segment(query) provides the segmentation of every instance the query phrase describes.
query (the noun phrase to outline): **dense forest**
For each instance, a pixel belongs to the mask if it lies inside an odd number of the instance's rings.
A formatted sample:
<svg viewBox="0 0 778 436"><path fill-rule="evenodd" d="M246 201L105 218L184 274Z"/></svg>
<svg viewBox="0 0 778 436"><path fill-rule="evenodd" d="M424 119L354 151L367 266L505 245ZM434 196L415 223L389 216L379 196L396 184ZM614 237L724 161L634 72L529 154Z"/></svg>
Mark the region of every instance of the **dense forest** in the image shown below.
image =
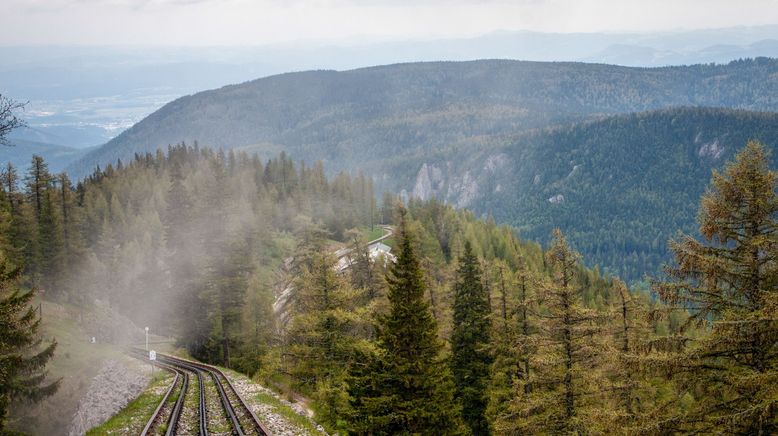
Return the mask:
<svg viewBox="0 0 778 436"><path fill-rule="evenodd" d="M558 227L564 230L573 246L583 254L587 265L601 268L630 282L658 273L662 264L670 261L667 241L679 231L695 234L699 199L704 193L712 170L719 169L753 138L773 149L778 145L778 118L775 114L703 108L680 108L619 116L505 139L502 145L489 149L476 159L460 152L459 169L450 172L463 174L469 168L471 179L479 188L478 195L466 206L478 212L492 215L497 221L514 225L523 237L545 243L550 240L551 231ZM778 167L778 153L768 158L772 167Z"/></svg>
<svg viewBox="0 0 778 436"><path fill-rule="evenodd" d="M263 382L292 389L311 398L318 422L342 434L503 434L574 433L581 434L702 432L769 434L778 431L778 325L776 321L778 277L777 181L766 147L753 141L722 172L715 172L700 206L698 235L680 235L669 245L676 260L645 289L630 289L622 280L584 267L584 261L559 230L550 231L547 247L519 239L514 229L434 200L401 202L389 194L377 203L370 176L341 174L328 180L323 164L297 165L285 154L265 162L250 154L179 145L98 170L74 187L64 174L52 175L38 156L24 174L10 165L2 172L0 245L7 263L23 269L2 283L47 290L45 296L86 306L102 300L133 320L176 336L193 357L237 369ZM392 258L369 256L365 242L375 223L393 223ZM293 288L287 324L276 323L273 298L289 283ZM358 260L344 272L333 269L335 249L350 247Z"/></svg>

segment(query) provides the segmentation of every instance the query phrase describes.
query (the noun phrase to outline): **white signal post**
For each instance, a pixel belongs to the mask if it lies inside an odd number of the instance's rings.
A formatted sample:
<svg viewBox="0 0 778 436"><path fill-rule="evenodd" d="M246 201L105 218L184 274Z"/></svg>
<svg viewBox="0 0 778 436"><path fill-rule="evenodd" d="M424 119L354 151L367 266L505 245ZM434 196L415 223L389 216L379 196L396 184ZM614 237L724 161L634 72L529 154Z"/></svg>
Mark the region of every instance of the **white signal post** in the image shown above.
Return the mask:
<svg viewBox="0 0 778 436"><path fill-rule="evenodd" d="M146 343L146 349L148 352L149 348L148 339L149 327L147 326L145 327Z"/></svg>
<svg viewBox="0 0 778 436"><path fill-rule="evenodd" d="M152 374L152 378L153 378L154 370L154 364L151 362L156 361L156 352L155 350L151 350L150 352L149 350L149 358L151 369Z"/></svg>

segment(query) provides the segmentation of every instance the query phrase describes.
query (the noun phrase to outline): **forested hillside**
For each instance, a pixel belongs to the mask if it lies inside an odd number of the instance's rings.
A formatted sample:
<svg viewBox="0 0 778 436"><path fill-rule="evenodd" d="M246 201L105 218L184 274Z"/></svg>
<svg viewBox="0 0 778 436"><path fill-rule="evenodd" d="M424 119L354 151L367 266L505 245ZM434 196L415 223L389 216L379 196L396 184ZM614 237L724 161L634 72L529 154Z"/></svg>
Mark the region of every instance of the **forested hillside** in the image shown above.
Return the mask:
<svg viewBox="0 0 778 436"><path fill-rule="evenodd" d="M559 227L566 232L572 245L582 252L588 266L598 265L628 280L639 280L646 274L656 274L661 264L669 260L666 241L678 231L695 232L699 197L703 194L713 169L719 169L752 139L760 140L772 151L778 146L778 118L777 114L702 108L681 108L609 117L596 121L509 137L495 138L425 160L416 180L413 195L422 198L438 197L492 216L500 222L512 224L528 239L547 242L552 228ZM778 165L778 153L772 153L771 164Z"/></svg>
<svg viewBox="0 0 778 436"><path fill-rule="evenodd" d="M273 76L176 99L70 167L73 175L85 175L99 165L130 159L137 152L150 152L182 141L199 143L213 147L249 147L264 154L286 151L293 159L323 160L332 173L360 168L374 175L381 188L401 189L410 181L384 169L397 158L414 163L430 153L444 150L467 138L499 134L509 134L594 115L640 111L672 106L715 106L760 110L778 110L778 60L762 58L726 64L646 69L597 64L524 62L503 60L401 64L344 71L313 71Z"/></svg>
<svg viewBox="0 0 778 436"><path fill-rule="evenodd" d="M328 181L323 166L299 167L284 155L266 162L246 154L224 153L179 145L96 173L74 188L64 175L52 176L41 158L34 158L21 189L13 166L4 172L0 201L2 258L25 265L18 285L47 287L46 297L89 305L99 298L131 318L173 335L195 357L237 369L261 380L307 396L319 422L338 433L392 434L410 431L421 434L654 433L722 430L742 434L775 432L776 341L775 308L777 182L764 146L753 141L714 179L702 202L700 240L683 235L671 247L678 261L650 285L660 300L630 290L622 281L585 268L563 233L555 229L547 251L536 243L520 241L512 228L435 201L411 200L405 207L389 194L377 207L369 178L342 174ZM392 258L369 256L365 242L372 222L393 222ZM288 324L277 323L272 300L289 279L293 285ZM356 260L344 271L335 270L334 250L350 246Z"/></svg>
<svg viewBox="0 0 778 436"><path fill-rule="evenodd" d="M712 168L717 168L753 136L771 147L777 143L776 116L755 112L737 112L700 108L671 109L607 118L611 114L682 105L701 105L760 110L778 110L778 61L763 58L726 64L643 69L591 64L502 61L403 64L341 72L318 71L280 75L184 97L169 104L69 168L72 174L87 174L97 165L131 159L135 152L149 152L183 140L265 154L287 153L291 158L325 162L331 175L341 170L361 171L374 180L376 191L403 192L421 199L437 198L517 226L527 238L547 242L552 227L559 226L569 235L571 244L583 252L588 266L598 265L631 281L657 271L660 264L668 259L665 240L679 229L693 229L696 204Z"/></svg>

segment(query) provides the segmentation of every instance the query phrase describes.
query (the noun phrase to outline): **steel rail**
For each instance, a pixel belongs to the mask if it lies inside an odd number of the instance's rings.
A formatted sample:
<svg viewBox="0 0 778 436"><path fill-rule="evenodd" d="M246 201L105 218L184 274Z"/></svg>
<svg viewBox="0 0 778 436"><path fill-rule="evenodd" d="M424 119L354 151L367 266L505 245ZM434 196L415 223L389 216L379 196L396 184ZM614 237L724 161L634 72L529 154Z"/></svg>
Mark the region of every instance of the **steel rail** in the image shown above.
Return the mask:
<svg viewBox="0 0 778 436"><path fill-rule="evenodd" d="M189 379L189 375L185 372L181 372L183 375L183 381L181 390L171 413L170 419L164 436L171 436L176 434L176 430L178 426L185 398L188 388Z"/></svg>
<svg viewBox="0 0 778 436"><path fill-rule="evenodd" d="M181 372L174 368L163 364L155 364L159 367L169 371L176 376L160 402L152 414L141 433L141 436L147 436L152 428L159 418L162 410L167 403L175 387L178 383L182 376Z"/></svg>
<svg viewBox="0 0 778 436"><path fill-rule="evenodd" d="M175 434L180 418L183 405L188 388L189 376L185 371L182 371L174 365L167 365L159 361L151 361L148 357L145 350L134 348L129 350L129 354L136 358L146 361L156 366L169 370L173 370L176 374L176 378L163 399L160 403L144 429L142 435L147 435L149 431L153 428L153 424L164 406L179 378L182 380L180 392L167 421L167 428L164 436L171 436Z"/></svg>
<svg viewBox="0 0 778 436"><path fill-rule="evenodd" d="M198 376L199 396L198 402L199 434L202 436L208 436L207 415L207 409L205 387L202 375L203 370L193 365L173 361L168 359L168 356L158 355L160 360L168 362L172 365L194 373Z"/></svg>
<svg viewBox="0 0 778 436"><path fill-rule="evenodd" d="M221 398L222 404L232 424L236 434L240 436L244 436L247 431L254 430L257 434L271 436L271 432L265 428L254 412L247 405L244 400L235 388L229 379L220 369L206 364L178 358L166 355L161 355L161 358L173 365L177 363L199 368L209 373L214 381ZM230 392L237 400L238 405L250 422L251 429L244 428L238 416L220 377L223 378Z"/></svg>

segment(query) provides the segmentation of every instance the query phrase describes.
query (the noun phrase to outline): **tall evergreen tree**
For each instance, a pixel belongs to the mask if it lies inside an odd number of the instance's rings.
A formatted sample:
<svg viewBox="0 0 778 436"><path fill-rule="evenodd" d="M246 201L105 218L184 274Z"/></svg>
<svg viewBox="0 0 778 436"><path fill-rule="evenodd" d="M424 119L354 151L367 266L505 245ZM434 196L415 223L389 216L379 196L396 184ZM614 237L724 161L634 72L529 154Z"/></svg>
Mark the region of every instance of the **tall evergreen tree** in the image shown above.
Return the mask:
<svg viewBox="0 0 778 436"><path fill-rule="evenodd" d="M743 434L773 434L778 432L778 224L775 219L778 212L778 174L768 167L768 152L762 144L752 140L722 172L714 171L709 191L703 196L699 215L700 231L704 242L687 235L670 243L677 265L665 267L667 281L654 281L653 287L666 304L688 310L690 315L684 327L699 326L710 332L705 337L693 341L679 354L670 354L660 365L673 374L683 389L694 389L696 401L693 409L686 414L675 414L654 424L653 431ZM682 338L684 344L691 338Z"/></svg>
<svg viewBox="0 0 778 436"><path fill-rule="evenodd" d="M41 350L40 346L42 342L38 333L40 322L35 309L29 305L35 293L31 292L24 293L16 287L22 271L20 267L12 265L2 252L0 252L0 432L2 434L7 420L8 409L12 401L19 400L36 402L56 392L59 385L59 380L51 382L46 379L45 366L53 355L57 343L53 342Z"/></svg>
<svg viewBox="0 0 778 436"><path fill-rule="evenodd" d="M35 211L36 220L40 220L41 215L44 205L44 197L50 186L52 178L48 170L48 165L40 155L33 155L29 169L25 179L28 195Z"/></svg>
<svg viewBox="0 0 778 436"><path fill-rule="evenodd" d="M454 399L454 385L450 370L441 355L442 345L437 336L437 326L425 298L425 282L416 252L413 235L408 231L408 219L406 210L400 206L397 239L397 259L388 276L388 297L390 304L390 312L379 319L378 334L378 347L376 359L360 373L352 385L353 404L355 411L352 427L357 433L368 434L455 434L462 431L462 423L459 414L460 410Z"/></svg>
<svg viewBox="0 0 778 436"><path fill-rule="evenodd" d="M65 257L63 235L63 227L55 202L55 194L50 188L43 193L43 201L38 224L38 245L40 252L40 262L38 271L41 275L41 284L49 290L54 291L52 295L62 295L62 290L56 286L65 272Z"/></svg>
<svg viewBox="0 0 778 436"><path fill-rule="evenodd" d="M454 292L452 348L451 367L456 386L456 396L462 404L462 417L474 435L489 435L489 426L485 416L487 400L485 393L492 359L489 351L490 337L490 308L482 281L481 272L478 261L468 240L464 246L464 252L460 258Z"/></svg>

